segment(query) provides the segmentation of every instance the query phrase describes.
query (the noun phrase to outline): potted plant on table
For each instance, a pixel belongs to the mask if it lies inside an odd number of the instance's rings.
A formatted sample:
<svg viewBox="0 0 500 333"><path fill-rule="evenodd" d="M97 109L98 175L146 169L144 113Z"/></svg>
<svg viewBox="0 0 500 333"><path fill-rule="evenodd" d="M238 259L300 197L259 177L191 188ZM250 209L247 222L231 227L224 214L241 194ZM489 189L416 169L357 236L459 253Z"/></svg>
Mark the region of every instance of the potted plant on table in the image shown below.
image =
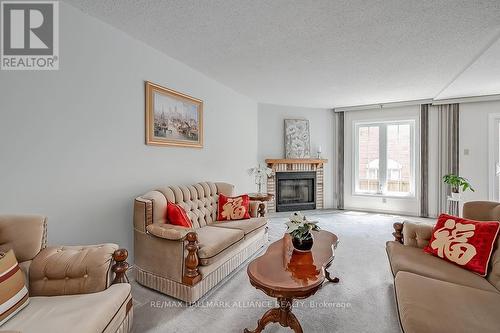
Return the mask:
<svg viewBox="0 0 500 333"><path fill-rule="evenodd" d="M299 251L310 251L313 245L313 237L311 231L319 231L320 227L318 226L316 221L308 221L306 217L302 213L298 212L294 212L290 217L288 222L286 222L287 228L286 233L290 234L292 238L292 243L295 249Z"/></svg>
<svg viewBox="0 0 500 333"><path fill-rule="evenodd" d="M443 177L443 182L446 184L450 185L451 189L451 195L453 199L460 199L460 191L461 189L463 193L464 192L468 190L475 192L474 188L471 185L467 179L457 175L453 174L448 174Z"/></svg>

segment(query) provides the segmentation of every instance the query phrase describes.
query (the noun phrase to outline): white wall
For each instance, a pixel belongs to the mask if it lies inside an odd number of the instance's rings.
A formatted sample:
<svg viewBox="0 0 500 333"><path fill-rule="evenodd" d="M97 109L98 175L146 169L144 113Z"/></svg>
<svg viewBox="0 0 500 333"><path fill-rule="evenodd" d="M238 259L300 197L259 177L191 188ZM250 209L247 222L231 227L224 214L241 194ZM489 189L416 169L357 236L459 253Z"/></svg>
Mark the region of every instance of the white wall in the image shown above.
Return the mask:
<svg viewBox="0 0 500 333"><path fill-rule="evenodd" d="M49 216L49 243L78 244L115 242L132 250L132 222L133 198L159 185L195 183L204 180L234 182L240 192L256 189L246 170L257 163L257 103L239 94L112 27L60 2L60 71L0 71L0 213L35 213ZM204 100L205 140L204 149L145 146L144 142L144 80L151 81Z"/></svg>
<svg viewBox="0 0 500 333"><path fill-rule="evenodd" d="M324 192L325 208L333 208L335 204L334 187L334 170L333 166L334 162L334 115L332 109L323 109L285 106L268 104L259 104L258 111L258 159L262 164L266 158L284 158L285 153L284 144L284 119L308 119L310 123L311 145L311 151L312 157L316 157L317 148L320 145L322 149L322 157L328 160L324 172Z"/></svg>
<svg viewBox="0 0 500 333"><path fill-rule="evenodd" d="M344 184L344 205L345 209L350 209L398 213L408 215L418 215L420 207L420 200L419 202L420 190L419 186L420 180L420 159L419 155L420 151L420 117L419 113L420 107L417 105L411 106L373 110L345 112L345 162L344 175L345 179ZM358 121L376 121L393 120L396 119L414 119L416 124L415 129L415 158L416 192L414 197L408 198L386 197L367 195L359 195L355 194L353 188L354 184L352 180L355 168L354 163L354 123Z"/></svg>
<svg viewBox="0 0 500 333"><path fill-rule="evenodd" d="M468 178L475 189L475 193L469 191L464 194L465 201L474 200L489 200L489 188L491 184L489 170L489 151L488 147L489 117L490 114L500 114L500 101L465 103L460 104L460 142L459 140L460 153L459 172L461 176ZM465 155L465 150L469 150L469 154Z"/></svg>

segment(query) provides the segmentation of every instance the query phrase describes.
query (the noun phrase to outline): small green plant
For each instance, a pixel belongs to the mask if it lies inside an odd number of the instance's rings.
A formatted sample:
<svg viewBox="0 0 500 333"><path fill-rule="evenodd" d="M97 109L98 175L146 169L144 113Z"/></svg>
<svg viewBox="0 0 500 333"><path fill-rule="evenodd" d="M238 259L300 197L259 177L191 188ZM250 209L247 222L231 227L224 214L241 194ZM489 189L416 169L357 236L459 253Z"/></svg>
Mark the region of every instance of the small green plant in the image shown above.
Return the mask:
<svg viewBox="0 0 500 333"><path fill-rule="evenodd" d="M290 234L294 238L300 239L301 240L305 240L311 237L310 232L313 231L319 231L320 227L316 224L319 222L312 221L308 221L304 215L299 212L294 212L290 217L288 222L285 223L288 227L286 232Z"/></svg>
<svg viewBox="0 0 500 333"><path fill-rule="evenodd" d="M471 185L467 179L453 174L448 174L443 177L443 182L451 186L451 191L454 193L459 193L460 189L464 192L468 190L475 192L474 188Z"/></svg>

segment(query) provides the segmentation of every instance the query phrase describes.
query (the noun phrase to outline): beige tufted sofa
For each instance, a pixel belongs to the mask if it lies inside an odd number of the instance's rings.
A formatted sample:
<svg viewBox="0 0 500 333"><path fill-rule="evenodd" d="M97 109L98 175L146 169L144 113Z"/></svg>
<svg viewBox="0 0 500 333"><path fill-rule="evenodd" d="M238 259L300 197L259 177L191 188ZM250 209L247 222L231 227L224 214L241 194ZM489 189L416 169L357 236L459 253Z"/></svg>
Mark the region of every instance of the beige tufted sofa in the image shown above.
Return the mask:
<svg viewBox="0 0 500 333"><path fill-rule="evenodd" d="M386 248L392 270L400 321L403 332L408 333L474 332L495 333L500 332L500 318L499 314L500 304L500 239L498 239L490 261L489 273L485 278L439 258L424 253L422 249L427 245L431 237L433 226L426 224L405 222L394 224L396 230L393 234L397 240L387 242ZM466 203L462 211L465 218L482 221L500 221L500 203L479 201Z"/></svg>
<svg viewBox="0 0 500 333"><path fill-rule="evenodd" d="M128 266L125 261L128 253L114 244L106 244L86 246L46 246L47 221L45 217L21 215L0 215L0 253L13 249L21 269L25 275L30 297L28 306L22 310L0 327L0 331L31 333L51 332L96 333L124 333L130 331L133 317L130 283L118 283L126 281L125 272Z"/></svg>
<svg viewBox="0 0 500 333"><path fill-rule="evenodd" d="M221 193L227 196L235 196L233 184L204 182L188 186L170 186L151 191L135 199L134 216L135 269L137 282L143 285L189 303L195 302L268 242L267 227L267 218L256 216L260 202L251 201L250 214L252 218L248 220L221 222L216 221L218 197ZM171 225L165 215L167 202L173 202L183 207L194 225L191 229Z"/></svg>

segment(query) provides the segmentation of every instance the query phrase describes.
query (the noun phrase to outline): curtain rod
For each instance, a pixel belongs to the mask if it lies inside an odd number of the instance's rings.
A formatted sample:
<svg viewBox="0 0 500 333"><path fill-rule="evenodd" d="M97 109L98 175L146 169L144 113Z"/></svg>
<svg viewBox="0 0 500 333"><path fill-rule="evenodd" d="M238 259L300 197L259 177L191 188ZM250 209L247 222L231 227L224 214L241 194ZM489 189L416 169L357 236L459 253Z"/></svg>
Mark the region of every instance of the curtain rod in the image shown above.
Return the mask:
<svg viewBox="0 0 500 333"><path fill-rule="evenodd" d="M342 107L334 108L334 112L356 111L372 109L380 109L398 107L404 106L408 106L424 104L428 104L432 103L433 99L420 99L422 100L417 100L397 102L382 103L356 106Z"/></svg>

